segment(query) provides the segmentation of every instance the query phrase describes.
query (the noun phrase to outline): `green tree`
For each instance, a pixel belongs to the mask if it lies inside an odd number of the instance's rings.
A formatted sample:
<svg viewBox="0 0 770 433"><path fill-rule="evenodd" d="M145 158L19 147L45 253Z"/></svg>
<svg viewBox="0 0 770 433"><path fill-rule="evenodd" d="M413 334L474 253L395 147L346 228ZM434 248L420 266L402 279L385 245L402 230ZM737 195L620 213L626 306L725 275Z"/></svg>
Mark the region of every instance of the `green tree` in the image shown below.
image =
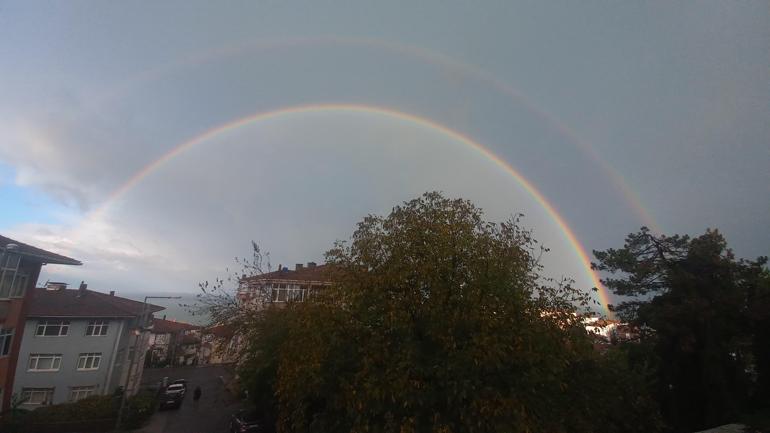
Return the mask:
<svg viewBox="0 0 770 433"><path fill-rule="evenodd" d="M516 218L497 225L483 220L481 211L466 200L449 200L438 193L430 193L395 208L388 217L368 216L359 224L350 243L339 243L326 254L334 286L303 303L294 303L262 314L240 371L257 401L273 403L279 431L308 432L353 431L396 432L473 432L654 431L660 427L655 409L626 363L597 354L581 322L591 297L564 282L556 282L543 278L539 261L542 251L529 232L521 229Z"/></svg>
<svg viewBox="0 0 770 433"><path fill-rule="evenodd" d="M754 349L757 342L753 337L757 323L766 323L768 316L760 310L758 300L762 297L759 284L767 258L761 257L754 261L736 259L722 235L717 230L709 230L699 237L655 235L643 227L640 232L628 235L623 248L594 252L598 261L593 268L618 276L604 279L603 283L616 294L632 298L613 308L623 318L642 328L645 347L652 347L648 357L658 366L657 393L665 417L672 426L680 430L699 429L735 420L746 407L751 391L751 376L747 373L756 366ZM753 310L755 314L753 320L748 313Z"/></svg>

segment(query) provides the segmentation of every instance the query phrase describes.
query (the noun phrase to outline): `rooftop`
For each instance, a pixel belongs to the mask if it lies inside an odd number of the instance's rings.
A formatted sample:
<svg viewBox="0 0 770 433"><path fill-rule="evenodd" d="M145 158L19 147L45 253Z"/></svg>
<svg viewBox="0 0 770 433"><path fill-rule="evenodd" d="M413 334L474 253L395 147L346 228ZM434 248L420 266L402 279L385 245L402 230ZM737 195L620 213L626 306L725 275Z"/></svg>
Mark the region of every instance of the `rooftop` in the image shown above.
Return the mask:
<svg viewBox="0 0 770 433"><path fill-rule="evenodd" d="M235 332L233 327L228 325L218 324L220 325L215 325L205 329L203 334L209 334L213 335L218 338L228 338L233 336Z"/></svg>
<svg viewBox="0 0 770 433"><path fill-rule="evenodd" d="M154 318L153 321L153 333L157 334L174 333L192 330L200 329L200 326L193 325L188 323L169 320Z"/></svg>
<svg viewBox="0 0 770 433"><path fill-rule="evenodd" d="M329 265L316 265L310 262L309 266L300 265L296 265L294 270L289 270L288 268L279 266L279 270L263 274L245 278L244 281L250 282L254 282L270 280L281 280L319 282L332 282L328 274L329 269Z"/></svg>
<svg viewBox="0 0 770 433"><path fill-rule="evenodd" d="M27 316L32 317L82 317L86 318L107 317L132 317L141 315L145 307L143 303L124 298L87 289L61 289L51 290L43 288L35 288L30 301ZM147 312L153 312L163 311L164 307L147 303Z"/></svg>
<svg viewBox="0 0 770 433"><path fill-rule="evenodd" d="M83 265L80 261L61 255L44 250L4 236L0 235L0 248L5 249L8 245L15 244L17 248L15 251L22 255L36 260L43 263L53 264L76 265Z"/></svg>

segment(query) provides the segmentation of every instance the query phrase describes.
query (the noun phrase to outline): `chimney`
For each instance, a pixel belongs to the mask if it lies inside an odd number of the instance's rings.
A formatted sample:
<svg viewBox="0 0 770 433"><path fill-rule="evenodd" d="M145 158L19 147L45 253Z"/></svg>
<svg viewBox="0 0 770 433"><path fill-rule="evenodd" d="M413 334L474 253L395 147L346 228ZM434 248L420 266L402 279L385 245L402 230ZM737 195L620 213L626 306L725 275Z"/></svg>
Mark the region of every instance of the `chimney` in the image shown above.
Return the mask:
<svg viewBox="0 0 770 433"><path fill-rule="evenodd" d="M301 263L297 263L295 266L295 271L298 271L303 269L304 265Z"/></svg>
<svg viewBox="0 0 770 433"><path fill-rule="evenodd" d="M87 284L83 281L81 281L81 282L78 289L78 295L76 296L80 297L84 296L86 294Z"/></svg>
<svg viewBox="0 0 770 433"><path fill-rule="evenodd" d="M112 289L109 293L110 296L114 296L115 295L115 291L113 290Z"/></svg>
<svg viewBox="0 0 770 433"><path fill-rule="evenodd" d="M314 262L308 262L307 265L308 268L314 268L316 267L316 263Z"/></svg>

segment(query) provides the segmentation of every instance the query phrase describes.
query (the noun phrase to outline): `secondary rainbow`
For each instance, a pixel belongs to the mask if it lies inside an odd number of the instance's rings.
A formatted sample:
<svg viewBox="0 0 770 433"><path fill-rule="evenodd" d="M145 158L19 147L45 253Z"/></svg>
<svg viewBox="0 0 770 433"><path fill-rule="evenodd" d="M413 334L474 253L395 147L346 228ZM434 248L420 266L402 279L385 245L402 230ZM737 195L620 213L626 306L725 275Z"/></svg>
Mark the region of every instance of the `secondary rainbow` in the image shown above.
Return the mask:
<svg viewBox="0 0 770 433"><path fill-rule="evenodd" d="M621 174L605 160L591 143L579 137L569 126L541 108L520 91L504 81L475 65L462 62L448 55L421 47L372 38L327 36L308 38L270 39L258 39L235 45L219 47L180 58L141 72L98 99L109 100L129 93L131 88L141 83L154 81L173 72L189 67L208 63L217 59L238 55L250 50L289 49L287 48L319 45L344 46L386 51L418 60L467 77L471 77L494 88L503 94L520 103L529 111L538 117L591 158L611 180L611 184L616 188L643 223L657 233L662 233L662 229L642 203L638 195L629 185Z"/></svg>
<svg viewBox="0 0 770 433"><path fill-rule="evenodd" d="M336 111L341 112L352 112L378 115L413 123L440 132L476 150L513 177L546 211L553 219L565 236L583 266L593 285L597 288L599 300L606 313L610 314L607 307L609 302L608 293L591 267L590 260L584 248L564 219L540 191L508 163L477 142L459 132L425 118L386 107L350 104L319 104L294 106L252 114L209 129L183 142L144 167L113 192L104 203L91 214L90 218L98 218L114 202L129 191L151 173L185 151L218 135L252 123L293 114Z"/></svg>

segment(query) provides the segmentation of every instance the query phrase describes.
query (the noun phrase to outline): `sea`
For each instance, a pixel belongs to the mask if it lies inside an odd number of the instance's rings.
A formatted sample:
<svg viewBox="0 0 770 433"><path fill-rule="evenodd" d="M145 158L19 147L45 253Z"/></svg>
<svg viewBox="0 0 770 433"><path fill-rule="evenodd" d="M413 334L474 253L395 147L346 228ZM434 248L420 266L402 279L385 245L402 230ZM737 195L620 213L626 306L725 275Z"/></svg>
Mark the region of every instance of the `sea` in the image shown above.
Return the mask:
<svg viewBox="0 0 770 433"><path fill-rule="evenodd" d="M210 317L206 314L199 311L195 307L197 303L197 293L181 293L177 292L161 293L154 292L150 294L138 292L140 293L125 293L120 296L141 302L144 301L145 296L178 296L182 298L178 299L148 299L148 303L164 307L164 310L155 313L155 318L161 318L203 326L210 324Z"/></svg>

